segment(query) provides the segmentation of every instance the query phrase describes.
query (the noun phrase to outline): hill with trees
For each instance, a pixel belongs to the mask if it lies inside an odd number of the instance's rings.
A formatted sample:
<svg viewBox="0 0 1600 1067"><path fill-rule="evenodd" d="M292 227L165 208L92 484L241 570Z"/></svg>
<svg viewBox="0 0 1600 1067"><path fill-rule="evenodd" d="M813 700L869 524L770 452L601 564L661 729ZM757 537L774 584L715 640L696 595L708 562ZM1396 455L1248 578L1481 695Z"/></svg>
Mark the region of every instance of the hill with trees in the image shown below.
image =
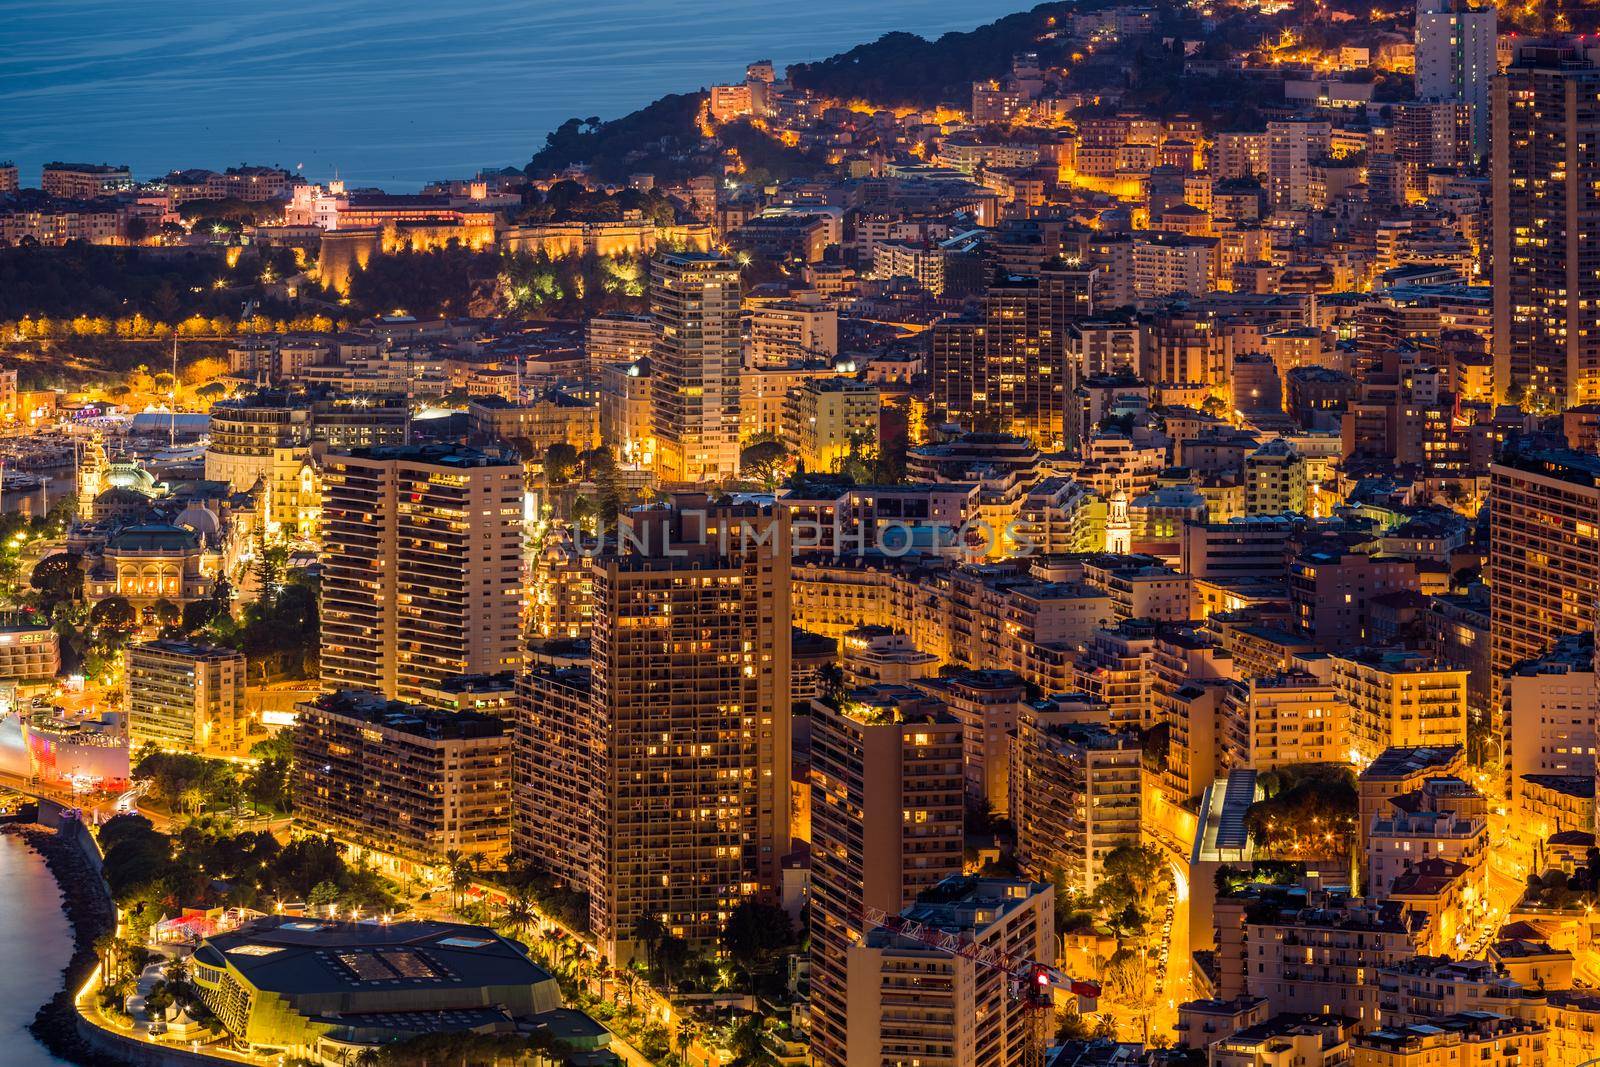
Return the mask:
<svg viewBox="0 0 1600 1067"><path fill-rule="evenodd" d="M964 107L973 81L998 77L1008 71L1017 53L1038 52L1046 62L1062 51L1053 34L1057 21L1074 12L1096 6L1048 2L1028 11L1007 16L968 32L950 32L932 41L909 32L895 32L820 61L790 65L787 73L796 86L827 97L843 100L863 99L881 105L929 108L952 101Z"/></svg>

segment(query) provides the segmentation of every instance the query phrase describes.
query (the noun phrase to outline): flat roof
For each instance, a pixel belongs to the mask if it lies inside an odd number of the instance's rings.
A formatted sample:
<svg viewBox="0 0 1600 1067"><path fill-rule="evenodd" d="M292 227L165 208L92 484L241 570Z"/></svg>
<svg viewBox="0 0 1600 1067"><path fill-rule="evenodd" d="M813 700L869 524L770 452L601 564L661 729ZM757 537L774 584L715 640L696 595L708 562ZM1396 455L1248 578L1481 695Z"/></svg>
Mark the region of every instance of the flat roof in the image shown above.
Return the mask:
<svg viewBox="0 0 1600 1067"><path fill-rule="evenodd" d="M195 953L196 962L214 967L229 964L259 989L292 995L355 991L486 986L530 986L551 980L550 974L530 960L521 947L485 927L430 921L412 921L387 924L269 916L239 929L207 939Z"/></svg>

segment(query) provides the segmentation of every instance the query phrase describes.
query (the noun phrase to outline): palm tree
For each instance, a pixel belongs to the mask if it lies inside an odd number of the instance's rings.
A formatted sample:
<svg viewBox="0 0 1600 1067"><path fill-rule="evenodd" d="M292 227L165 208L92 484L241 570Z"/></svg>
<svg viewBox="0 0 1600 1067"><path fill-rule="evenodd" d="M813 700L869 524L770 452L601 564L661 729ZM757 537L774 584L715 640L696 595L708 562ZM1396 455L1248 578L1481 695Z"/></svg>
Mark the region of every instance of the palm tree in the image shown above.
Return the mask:
<svg viewBox="0 0 1600 1067"><path fill-rule="evenodd" d="M164 980L170 985L178 985L188 982L189 972L187 961L184 957L175 957L165 967L162 972Z"/></svg>
<svg viewBox="0 0 1600 1067"><path fill-rule="evenodd" d="M107 984L114 982L119 942L114 933L107 932L94 939L93 948L102 968L103 981Z"/></svg>
<svg viewBox="0 0 1600 1067"><path fill-rule="evenodd" d="M694 1042L699 1035L700 1026L697 1020L686 1016L679 1020L675 1035L675 1043L678 1053L680 1064L685 1063L688 1049Z"/></svg>
<svg viewBox="0 0 1600 1067"><path fill-rule="evenodd" d="M446 875L451 892L451 906L453 910L459 907L460 894L465 885L465 879L462 874L466 862L463 853L456 849L450 849L445 854Z"/></svg>
<svg viewBox="0 0 1600 1067"><path fill-rule="evenodd" d="M634 1009L639 991L644 983L643 978L635 968L635 964L629 964L616 972L619 993L625 994L629 1011Z"/></svg>
<svg viewBox="0 0 1600 1067"><path fill-rule="evenodd" d="M203 791L196 786L190 786L179 792L178 801L181 809L191 817L196 817L204 809L205 797Z"/></svg>
<svg viewBox="0 0 1600 1067"><path fill-rule="evenodd" d="M634 939L640 942L645 952L647 964L654 970L656 962L655 958L657 948L669 931L658 915L646 912L635 921L632 932Z"/></svg>
<svg viewBox="0 0 1600 1067"><path fill-rule="evenodd" d="M501 917L501 926L511 936L522 941L537 917L531 896L526 886L520 885L514 888L504 907Z"/></svg>

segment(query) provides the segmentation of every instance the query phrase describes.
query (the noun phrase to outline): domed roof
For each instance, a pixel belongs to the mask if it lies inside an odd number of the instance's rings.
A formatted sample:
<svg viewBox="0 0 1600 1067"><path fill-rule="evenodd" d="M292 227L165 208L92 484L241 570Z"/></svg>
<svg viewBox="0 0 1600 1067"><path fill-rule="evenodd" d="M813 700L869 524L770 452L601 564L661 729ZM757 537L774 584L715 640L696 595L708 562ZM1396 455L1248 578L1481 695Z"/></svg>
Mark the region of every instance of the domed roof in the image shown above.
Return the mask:
<svg viewBox="0 0 1600 1067"><path fill-rule="evenodd" d="M209 509L199 504L190 504L175 518L175 524L190 529L202 538L215 539L220 533L220 521L216 514Z"/></svg>
<svg viewBox="0 0 1600 1067"><path fill-rule="evenodd" d="M136 464L126 463L117 463L110 466L107 473L106 480L110 486L135 490L149 496L156 495L158 484L154 475Z"/></svg>

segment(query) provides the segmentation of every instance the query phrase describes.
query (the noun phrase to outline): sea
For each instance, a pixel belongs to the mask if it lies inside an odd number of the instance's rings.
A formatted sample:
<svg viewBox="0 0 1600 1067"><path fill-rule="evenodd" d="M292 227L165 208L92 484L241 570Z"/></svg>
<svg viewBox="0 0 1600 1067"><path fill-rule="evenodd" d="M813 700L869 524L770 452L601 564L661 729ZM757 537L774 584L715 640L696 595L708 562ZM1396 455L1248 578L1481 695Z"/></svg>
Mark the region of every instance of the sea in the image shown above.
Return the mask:
<svg viewBox="0 0 1600 1067"><path fill-rule="evenodd" d="M60 988L61 972L73 952L71 929L61 907L61 893L43 858L33 851L20 837L0 834L0 884L4 893L4 903L0 905L0 1050L0 1061L8 1067L52 1067L65 1062L51 1055L27 1030L38 1008Z"/></svg>
<svg viewBox="0 0 1600 1067"><path fill-rule="evenodd" d="M482 168L524 165L549 131L571 116L615 118L664 95L742 79L746 63L768 58L778 65L822 58L900 29L931 37L976 26L1033 4L934 0L306 0L0 0L0 160L15 160L24 185L37 185L40 165L51 160L129 165L140 181L189 166L216 169L247 162L297 168L310 181L342 176L348 183L411 192L432 179L466 177Z"/></svg>

